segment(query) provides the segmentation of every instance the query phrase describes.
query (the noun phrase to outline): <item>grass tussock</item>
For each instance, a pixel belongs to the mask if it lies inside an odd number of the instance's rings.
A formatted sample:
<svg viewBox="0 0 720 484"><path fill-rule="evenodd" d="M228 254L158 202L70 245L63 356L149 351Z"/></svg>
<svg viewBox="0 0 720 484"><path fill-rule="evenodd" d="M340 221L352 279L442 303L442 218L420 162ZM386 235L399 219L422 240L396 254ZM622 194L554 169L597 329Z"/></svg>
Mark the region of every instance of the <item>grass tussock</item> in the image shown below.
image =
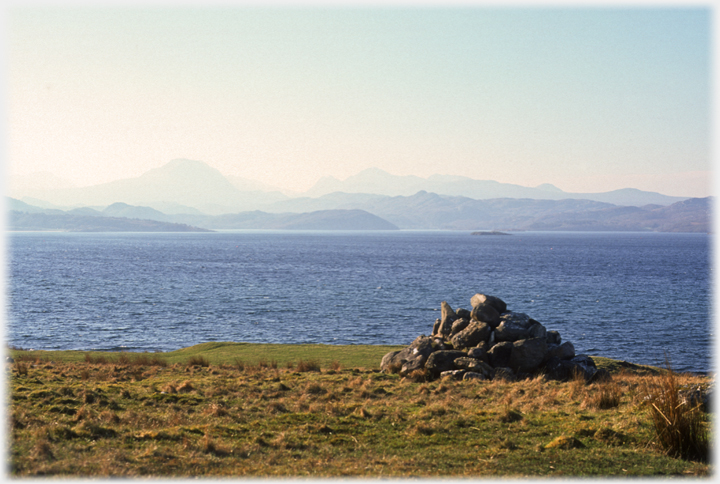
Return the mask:
<svg viewBox="0 0 720 484"><path fill-rule="evenodd" d="M320 364L315 360L301 360L297 363L296 370L298 372L317 372L321 371Z"/></svg>
<svg viewBox="0 0 720 484"><path fill-rule="evenodd" d="M657 442L670 456L703 462L707 462L709 458L709 432L706 420L707 416L701 409L699 403L688 401L682 396L679 382L680 376L671 370L668 364L668 371L663 374L648 381L645 387L646 401L655 431Z"/></svg>
<svg viewBox="0 0 720 484"><path fill-rule="evenodd" d="M163 358L156 354L151 355L146 353L142 353L130 355L126 353L121 353L116 358L102 354L84 353L84 361L92 365L112 365L135 366L143 366L164 367L168 366L168 362Z"/></svg>
<svg viewBox="0 0 720 484"><path fill-rule="evenodd" d="M619 407L623 393L622 387L613 381L605 381L594 384L589 387L589 391L582 403L582 408L593 408L603 410Z"/></svg>
<svg viewBox="0 0 720 484"><path fill-rule="evenodd" d="M209 367L210 363L208 359L202 356L193 356L187 360L187 365L189 367L197 366L202 367Z"/></svg>

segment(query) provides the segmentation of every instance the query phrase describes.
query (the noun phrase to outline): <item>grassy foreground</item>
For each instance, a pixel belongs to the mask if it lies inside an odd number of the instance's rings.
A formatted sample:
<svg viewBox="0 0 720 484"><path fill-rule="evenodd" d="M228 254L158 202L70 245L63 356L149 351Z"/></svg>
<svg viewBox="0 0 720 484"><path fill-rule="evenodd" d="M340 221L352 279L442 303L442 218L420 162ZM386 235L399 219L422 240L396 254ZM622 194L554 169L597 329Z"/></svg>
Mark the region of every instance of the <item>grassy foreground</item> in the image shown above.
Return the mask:
<svg viewBox="0 0 720 484"><path fill-rule="evenodd" d="M443 380L426 383L379 372L380 357L397 347L208 343L172 352L155 354L10 351L16 362L8 366L9 393L10 475L15 476L302 476L429 477L710 475L710 464L670 457L660 448L645 396L660 387L661 370L603 358L594 358L598 365L611 371L614 380L587 385L582 380L560 383L537 378L511 383ZM707 377L678 375L679 384L707 384ZM703 413L703 426L709 426L709 417Z"/></svg>

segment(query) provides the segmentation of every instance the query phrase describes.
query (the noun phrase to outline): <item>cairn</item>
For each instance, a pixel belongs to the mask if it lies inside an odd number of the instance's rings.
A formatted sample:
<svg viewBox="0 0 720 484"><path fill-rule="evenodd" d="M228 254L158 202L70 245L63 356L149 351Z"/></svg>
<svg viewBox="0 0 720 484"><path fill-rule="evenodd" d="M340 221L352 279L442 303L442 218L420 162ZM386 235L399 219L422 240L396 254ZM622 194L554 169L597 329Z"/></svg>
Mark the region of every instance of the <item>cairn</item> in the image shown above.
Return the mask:
<svg viewBox="0 0 720 484"><path fill-rule="evenodd" d="M381 370L406 375L419 371L427 378L449 377L466 380L501 380L511 381L543 373L547 379L566 381L580 374L587 382L610 378L607 370L598 370L592 359L586 355L576 355L572 342L562 342L558 331L549 331L540 323L524 313L509 311L505 302L497 297L477 293L470 300L472 310L462 309L453 310L447 302L441 302L441 317L435 321L431 336L420 335L406 348L386 354L381 361Z"/></svg>

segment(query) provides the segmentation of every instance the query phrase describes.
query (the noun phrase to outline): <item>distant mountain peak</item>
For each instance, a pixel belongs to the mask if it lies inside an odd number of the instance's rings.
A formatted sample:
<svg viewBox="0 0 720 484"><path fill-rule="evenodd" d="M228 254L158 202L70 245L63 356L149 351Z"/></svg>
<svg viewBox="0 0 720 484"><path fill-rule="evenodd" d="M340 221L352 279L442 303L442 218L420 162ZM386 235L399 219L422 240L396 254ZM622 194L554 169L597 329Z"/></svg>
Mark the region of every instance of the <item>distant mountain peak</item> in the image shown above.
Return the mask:
<svg viewBox="0 0 720 484"><path fill-rule="evenodd" d="M666 206L686 198L684 197L672 197L653 192L648 192L636 189L623 189L600 193L573 193L567 192L549 183L545 183L533 188L515 184L451 175L432 175L426 179L413 175L392 175L381 169L372 167L342 181L332 178L323 178L304 194L305 196L318 197L333 192L374 194L394 197L399 196L410 196L422 191L443 196L460 196L477 200L484 200L501 198L514 199L558 200L567 199L582 199L629 206L643 206L649 204L656 204Z"/></svg>
<svg viewBox="0 0 720 484"><path fill-rule="evenodd" d="M365 174L374 174L391 175L390 173L384 170L380 169L376 167L370 167L359 172L356 176L358 175Z"/></svg>
<svg viewBox="0 0 720 484"><path fill-rule="evenodd" d="M236 190L230 181L223 176L219 170L201 161L186 159L175 159L160 167L150 170L139 177L137 180L146 183L151 184L157 187L166 186L183 187L188 190L192 187L199 190L202 186L206 189L215 191L214 195L218 195L220 189L228 195Z"/></svg>
<svg viewBox="0 0 720 484"><path fill-rule="evenodd" d="M117 202L110 204L106 209L121 209L127 208L132 206L126 203L122 202Z"/></svg>
<svg viewBox="0 0 720 484"><path fill-rule="evenodd" d="M560 189L552 184L548 183L544 183L539 185L535 188L545 191L559 193L565 193Z"/></svg>
<svg viewBox="0 0 720 484"><path fill-rule="evenodd" d="M202 173L211 173L214 175L222 175L219 171L206 163L201 161L181 158L179 159L174 159L162 166L148 171L142 176L155 173L181 173L185 174Z"/></svg>

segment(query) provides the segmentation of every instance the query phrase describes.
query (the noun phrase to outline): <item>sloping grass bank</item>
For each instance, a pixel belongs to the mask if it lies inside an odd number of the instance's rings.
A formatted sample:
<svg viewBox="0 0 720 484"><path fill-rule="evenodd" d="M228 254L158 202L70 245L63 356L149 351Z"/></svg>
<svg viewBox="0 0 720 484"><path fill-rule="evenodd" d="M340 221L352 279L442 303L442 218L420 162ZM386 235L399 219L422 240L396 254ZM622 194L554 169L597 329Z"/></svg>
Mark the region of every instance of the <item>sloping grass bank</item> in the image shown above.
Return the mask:
<svg viewBox="0 0 720 484"><path fill-rule="evenodd" d="M262 362L275 363L283 366L290 362L296 362L302 360L314 360L327 367L331 362L336 361L344 368L379 368L382 356L391 351L402 349L405 346L362 345L284 344L266 344L223 342L208 342L169 352L155 353L64 351L40 351L10 350L9 354L14 358L36 358L62 362L80 362L90 358L114 361L124 354L131 359L141 355L151 358L159 358L170 364L183 363L193 358L204 358L212 365L233 364L239 361L254 365Z"/></svg>
<svg viewBox="0 0 720 484"><path fill-rule="evenodd" d="M210 343L168 353L148 354L12 351L15 362L10 366L10 471L13 476L224 476L397 477L606 476L709 475L710 464L672 457L660 446L645 397L658 383L651 367L637 367L614 360L598 359L599 366L611 367L614 380L587 385L584 381L546 382L541 377L516 382L416 381L378 371L381 356L394 347L299 345L252 345L232 343ZM706 385L707 377L679 375L679 384ZM702 425L710 425L706 413Z"/></svg>

